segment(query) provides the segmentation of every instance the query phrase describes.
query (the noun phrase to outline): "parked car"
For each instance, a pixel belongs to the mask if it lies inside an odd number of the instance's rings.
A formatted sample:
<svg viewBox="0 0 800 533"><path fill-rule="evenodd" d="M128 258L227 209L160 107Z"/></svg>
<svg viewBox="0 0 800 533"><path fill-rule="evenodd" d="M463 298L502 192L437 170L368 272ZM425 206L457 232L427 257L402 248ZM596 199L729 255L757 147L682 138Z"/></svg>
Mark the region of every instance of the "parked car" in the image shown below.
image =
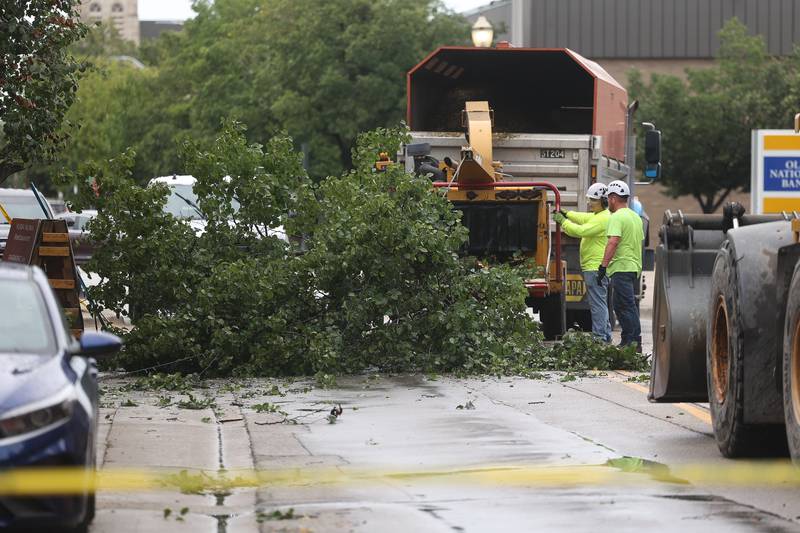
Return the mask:
<svg viewBox="0 0 800 533"><path fill-rule="evenodd" d="M47 201L55 215L58 216L64 213L68 213L68 209L65 201L60 199L47 199Z"/></svg>
<svg viewBox="0 0 800 533"><path fill-rule="evenodd" d="M207 224L198 198L193 189L197 179L190 175L173 175L150 179L149 186L159 183L166 185L170 190L170 195L167 200L164 210L177 218L186 220L198 236L204 233ZM272 228L266 228L266 234L288 242L288 238L283 226L279 226ZM233 204L234 211L238 211L240 205L234 199ZM230 177L225 177L226 181L230 181Z"/></svg>
<svg viewBox="0 0 800 533"><path fill-rule="evenodd" d="M24 189L0 189L0 203L12 218L40 219L47 218L54 218L54 214L48 202L41 196L42 205L38 202L32 190ZM85 232L79 229L69 228L70 239L76 263L80 265L85 264L90 259L93 252L93 245ZM10 228L10 226L4 217L0 216L0 256L2 256ZM48 214L42 209L43 205Z"/></svg>
<svg viewBox="0 0 800 533"><path fill-rule="evenodd" d="M166 185L170 189L170 194L164 207L164 211L172 215L177 218L187 221L196 234L200 235L205 231L206 221L204 216L201 211L198 198L193 189L196 180L193 176L187 175L171 175L173 176L158 177L151 180L148 185L151 186L158 183Z"/></svg>
<svg viewBox="0 0 800 533"><path fill-rule="evenodd" d="M86 331L78 342L71 336L60 307L43 272L37 267L0 262L0 421L0 470L33 467L77 467L79 471L93 472L95 467L95 448L98 412L97 371L95 357L115 352L121 348L121 339L107 333ZM41 531L68 528L83 532L94 517L95 498L87 487L79 494L55 496L14 496L0 495L0 529L7 528Z"/></svg>
<svg viewBox="0 0 800 533"><path fill-rule="evenodd" d="M67 211L60 214L56 214L56 218L62 219L66 220L69 228L73 230L78 230L85 234L87 233L87 223L98 215L96 210L84 210L80 213Z"/></svg>

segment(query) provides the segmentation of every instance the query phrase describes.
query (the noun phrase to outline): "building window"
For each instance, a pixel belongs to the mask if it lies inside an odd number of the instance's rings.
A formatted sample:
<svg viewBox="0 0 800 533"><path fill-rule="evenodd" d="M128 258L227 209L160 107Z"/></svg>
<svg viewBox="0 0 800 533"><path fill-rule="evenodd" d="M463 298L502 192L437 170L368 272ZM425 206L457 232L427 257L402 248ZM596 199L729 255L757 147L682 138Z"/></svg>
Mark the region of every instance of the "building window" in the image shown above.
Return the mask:
<svg viewBox="0 0 800 533"><path fill-rule="evenodd" d="M115 13L122 13L123 11L123 7L121 3L114 3L112 7L112 12Z"/></svg>
<svg viewBox="0 0 800 533"><path fill-rule="evenodd" d="M90 13L100 13L102 8L100 4L96 2L95 2L90 5L89 9Z"/></svg>

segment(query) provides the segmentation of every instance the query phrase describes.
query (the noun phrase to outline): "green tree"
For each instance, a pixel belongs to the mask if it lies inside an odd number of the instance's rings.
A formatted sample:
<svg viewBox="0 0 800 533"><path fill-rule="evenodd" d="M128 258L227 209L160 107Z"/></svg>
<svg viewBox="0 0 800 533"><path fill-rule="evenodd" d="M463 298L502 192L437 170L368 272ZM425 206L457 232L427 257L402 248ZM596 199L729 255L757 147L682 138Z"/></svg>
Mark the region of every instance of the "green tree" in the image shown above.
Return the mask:
<svg viewBox="0 0 800 533"><path fill-rule="evenodd" d="M0 5L0 107L2 130L0 137L0 183L37 160L46 160L52 157L64 143L65 137L60 127L64 114L72 103L82 65L69 54L68 48L85 34L86 27L77 22L77 0L1 0Z"/></svg>
<svg viewBox="0 0 800 533"><path fill-rule="evenodd" d="M114 25L106 22L98 22L90 27L83 39L77 42L70 48L73 55L79 58L89 58L121 56L126 56L135 57L138 53L136 44L122 38L119 32Z"/></svg>
<svg viewBox="0 0 800 533"><path fill-rule="evenodd" d="M354 155L354 170L313 186L289 137L276 137L263 146L248 143L240 127L230 126L208 147L186 144L186 166L198 179L199 206L209 221L201 235L162 211L166 189L154 187L141 188L131 178L129 153L102 165L83 168L76 181L80 186L79 205L93 203L100 213L89 225L93 238L102 244L87 267L105 280L91 292L103 307L124 314L134 310L134 330L127 334L125 351L116 363L130 369L169 364L168 370L203 372L207 375L242 374L273 375L356 372L369 368L404 371L414 370L512 373L532 369L542 338L525 309L525 290L520 278L506 267L483 269L474 259L458 257L467 233L447 200L432 190L429 180L408 174L399 165L379 173L372 168L376 152L397 148L404 131L379 130L361 137ZM267 233L282 223L290 234L307 233L306 253L299 253L298 245ZM101 187L99 199L81 175L93 175Z"/></svg>
<svg viewBox="0 0 800 533"><path fill-rule="evenodd" d="M787 128L795 109L790 100L794 78L798 76L797 59L789 61L769 56L763 37L748 35L746 27L735 18L728 21L720 32L720 48L716 65L706 69L687 69L687 81L674 76L654 74L648 84L636 70L630 73L629 88L632 96L641 102L640 118L654 123L663 132L663 182L672 196L693 195L704 213L715 212L733 190L750 188L750 133L753 128Z"/></svg>
<svg viewBox="0 0 800 533"><path fill-rule="evenodd" d="M151 67L141 68L127 61L118 61L96 56L93 60L93 68L83 78L74 103L66 115L71 142L61 153L57 164L35 169L31 176L44 182L49 176L57 175L63 169L76 170L83 162L108 160L129 149L133 150L133 175L141 184L153 177L179 171L181 167L176 147L190 132L178 130L170 121L162 122L158 119L162 95L159 90L157 70Z"/></svg>
<svg viewBox="0 0 800 533"><path fill-rule="evenodd" d="M310 147L311 173L319 175L332 174L351 166L351 149L358 133L379 126L393 125L404 117L406 102L405 73L424 56L443 44L467 44L470 29L463 19L443 10L440 3L429 0L316 0L310 1L276 0L265 3L258 15L264 36L270 44L265 65L269 70L269 75L281 83L267 83L263 90L270 103L270 111L291 134Z"/></svg>
<svg viewBox="0 0 800 533"><path fill-rule="evenodd" d="M310 174L317 179L351 167L351 150L358 132L398 123L405 115L405 73L420 59L441 44L466 44L470 28L462 18L444 10L438 0L308 0L300 3L287 0L218 0L196 2L197 17L187 22L182 32L164 34L144 51L148 74L113 72L88 78L79 95L81 102L70 115L70 121L86 124L94 121L92 129L120 142L115 149L132 146L136 153L134 176L141 183L154 176L183 171L178 148L188 138L211 144L222 120L236 120L248 125L247 137L253 143L286 130L305 151ZM89 133L64 156L71 166L77 161L112 157L101 142L89 139ZM118 86L114 92L102 86L104 82Z"/></svg>

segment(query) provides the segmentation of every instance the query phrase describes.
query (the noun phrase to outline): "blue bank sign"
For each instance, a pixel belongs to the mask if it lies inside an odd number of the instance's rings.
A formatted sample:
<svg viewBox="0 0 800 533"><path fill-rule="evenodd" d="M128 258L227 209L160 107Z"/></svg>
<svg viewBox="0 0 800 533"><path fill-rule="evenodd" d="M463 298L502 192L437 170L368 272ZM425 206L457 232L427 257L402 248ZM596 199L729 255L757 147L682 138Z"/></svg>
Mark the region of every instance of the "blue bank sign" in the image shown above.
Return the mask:
<svg viewBox="0 0 800 533"><path fill-rule="evenodd" d="M800 191L800 157L764 157L764 190L769 191Z"/></svg>
<svg viewBox="0 0 800 533"><path fill-rule="evenodd" d="M752 135L751 202L751 213L764 214L800 211L800 134L795 134L793 130L753 130Z"/></svg>

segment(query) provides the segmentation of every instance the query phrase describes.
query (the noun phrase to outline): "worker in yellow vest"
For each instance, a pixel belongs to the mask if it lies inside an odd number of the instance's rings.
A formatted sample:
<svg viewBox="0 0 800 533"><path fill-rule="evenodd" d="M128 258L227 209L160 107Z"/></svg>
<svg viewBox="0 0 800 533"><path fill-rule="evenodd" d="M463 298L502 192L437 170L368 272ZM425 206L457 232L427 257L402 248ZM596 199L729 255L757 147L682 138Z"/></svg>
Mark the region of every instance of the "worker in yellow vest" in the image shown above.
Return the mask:
<svg viewBox="0 0 800 533"><path fill-rule="evenodd" d="M592 333L599 339L606 342L611 342L611 329L609 318L607 298L608 294L608 278L598 279L598 270L602 261L607 242L607 229L610 213L607 207L606 186L597 182L589 187L586 194L590 211L586 213L575 211L554 213L554 220L561 225L563 231L569 236L580 239L580 257L582 274L586 285L592 320Z"/></svg>

